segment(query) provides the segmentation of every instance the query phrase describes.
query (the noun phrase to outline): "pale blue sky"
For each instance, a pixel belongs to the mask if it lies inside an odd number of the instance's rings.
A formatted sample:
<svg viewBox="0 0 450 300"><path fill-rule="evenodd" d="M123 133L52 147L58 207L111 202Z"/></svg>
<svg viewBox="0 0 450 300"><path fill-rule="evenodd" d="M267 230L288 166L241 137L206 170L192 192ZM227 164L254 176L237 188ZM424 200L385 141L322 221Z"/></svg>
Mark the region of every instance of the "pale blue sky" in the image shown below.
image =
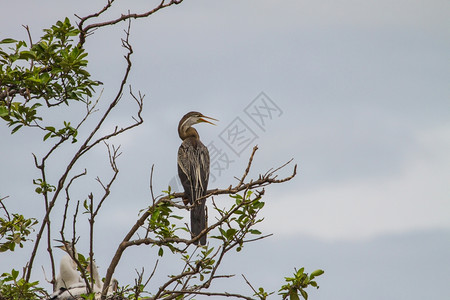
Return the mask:
<svg viewBox="0 0 450 300"><path fill-rule="evenodd" d="M213 142L233 161L210 187L228 186L244 169L251 147L236 155L219 136L238 117L259 137L253 142L259 145L252 176L292 159L299 165L299 175L288 184L267 188L263 231L275 235L227 262L225 271L238 274L233 285L239 291L247 291L239 273L255 280L255 285L277 290L284 276L290 275L294 267L323 268L326 272L320 280L321 288L313 293L311 299L425 299L444 299L449 297L450 241L450 114L449 84L450 51L449 1L283 1L186 1L182 4L165 10L146 20L133 21L131 42L135 51L130 84L146 95L143 126L114 141L122 146L123 154L119 162L120 176L98 225L96 254L103 275L117 243L133 222L139 210L147 205L149 168L155 163L155 190L164 190L176 175L176 153L180 141L176 132L178 121L186 111L197 110L220 120L217 127L199 125L198 130L205 144ZM31 182L37 175L32 163L31 148L41 155L46 149L34 132L20 132L13 136L1 126L3 169L0 173L1 195L9 195L11 208L29 207L28 215L42 216L40 199L35 199ZM0 20L0 37L27 38L21 24L29 25L35 41L43 28L66 16L75 22L74 13L81 15L95 11L97 7L90 2L48 1L44 2L23 1L7 3L9 13ZM93 77L105 83L102 99L106 102L115 93L124 65L120 43L126 23L99 31L86 42ZM93 178L109 175L104 147L99 147L74 170L79 173L87 164L89 174L82 182L86 190L80 188L74 196L82 199L92 190L100 192ZM248 117L244 109L263 91L283 112L269 120L263 130ZM130 277L143 260L148 271L153 267L154 258L147 256L150 249L131 250L115 274L122 284L131 284ZM124 98L122 105L108 124L109 128L129 122L134 108L132 100ZM146 7L146 1L120 2L110 16ZM3 254L10 262L0 259L0 272L18 265L17 258ZM42 280L41 264L49 272L46 256L41 255L34 273L35 278ZM54 164L61 165L69 153L60 153ZM87 238L80 241L81 252L87 249ZM262 258L263 264L244 264ZM280 176L291 174L290 166ZM58 118L67 118L63 110ZM29 248L19 253L27 256Z"/></svg>

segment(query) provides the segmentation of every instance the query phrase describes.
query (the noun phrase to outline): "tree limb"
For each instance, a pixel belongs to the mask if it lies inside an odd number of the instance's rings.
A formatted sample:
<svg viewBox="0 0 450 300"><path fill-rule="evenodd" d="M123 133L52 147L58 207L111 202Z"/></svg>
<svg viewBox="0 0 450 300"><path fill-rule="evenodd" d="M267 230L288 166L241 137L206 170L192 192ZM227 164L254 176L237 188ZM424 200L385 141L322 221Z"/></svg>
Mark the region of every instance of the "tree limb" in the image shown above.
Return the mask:
<svg viewBox="0 0 450 300"><path fill-rule="evenodd" d="M200 234L189 240L180 238L169 238L160 240L156 240L151 238L145 238L134 240L131 239L137 231L145 222L151 214L151 208L163 202L168 202L173 203L172 199L184 197L184 193L172 193L172 194L160 197L153 204L150 208L145 211L132 227L118 247L108 267L105 279L104 286L101 297L106 296L107 288L124 251L129 247L134 245L151 244L160 246L169 243L181 243L188 246L198 240L202 236L218 226L225 220L231 216L241 205L238 205L215 223L202 231ZM201 198L206 198L211 196L223 194L235 194L245 190L253 190L271 184L284 182L293 178L296 174L297 165L294 166L293 173L289 176L282 179L275 179L276 175L275 172L286 166L291 161L274 170L259 176L259 180L250 180L250 182L244 184L240 182L234 187L231 186L226 189L218 189L208 190L206 196ZM251 154L247 168L242 177L243 179L248 173L252 164L254 155L258 148L254 147L252 154Z"/></svg>
<svg viewBox="0 0 450 300"><path fill-rule="evenodd" d="M87 20L99 17L102 14L108 10L113 4L114 0L108 0L106 5L98 12L87 16L82 18L77 16L80 20L78 27L80 31L79 38L79 45L82 46L85 42L87 36L91 34L95 30L99 29L99 28L116 24L122 21L133 19L145 18L151 15L164 8L174 5L180 4L184 0L173 0L169 1L163 0L154 8L143 13L131 13L123 14L119 17L108 21L102 22L94 23L84 26L84 24Z"/></svg>

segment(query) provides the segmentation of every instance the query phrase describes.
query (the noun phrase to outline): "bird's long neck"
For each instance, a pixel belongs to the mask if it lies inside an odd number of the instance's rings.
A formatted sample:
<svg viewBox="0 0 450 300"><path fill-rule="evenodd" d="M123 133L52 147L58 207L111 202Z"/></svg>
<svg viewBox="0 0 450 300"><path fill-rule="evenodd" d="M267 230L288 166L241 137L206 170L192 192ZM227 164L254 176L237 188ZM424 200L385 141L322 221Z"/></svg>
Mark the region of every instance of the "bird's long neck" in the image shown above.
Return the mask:
<svg viewBox="0 0 450 300"><path fill-rule="evenodd" d="M196 139L199 139L199 135L195 128L191 127L189 127L186 129L182 127L179 131L179 135L182 140L184 140L190 137L192 137Z"/></svg>
<svg viewBox="0 0 450 300"><path fill-rule="evenodd" d="M76 250L74 246L70 246L66 251L72 259L78 259L78 255Z"/></svg>

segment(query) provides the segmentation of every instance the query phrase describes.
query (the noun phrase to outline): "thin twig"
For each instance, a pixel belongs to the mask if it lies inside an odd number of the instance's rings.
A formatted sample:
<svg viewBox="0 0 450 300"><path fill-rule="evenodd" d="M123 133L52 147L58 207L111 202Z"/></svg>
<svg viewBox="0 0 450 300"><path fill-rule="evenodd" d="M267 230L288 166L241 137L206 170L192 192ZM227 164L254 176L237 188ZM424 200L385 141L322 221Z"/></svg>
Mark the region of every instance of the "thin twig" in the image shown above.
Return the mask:
<svg viewBox="0 0 450 300"><path fill-rule="evenodd" d="M78 174L72 177L69 182L65 189L66 199L65 207L63 215L62 224L60 231L61 237L63 240L63 236L67 214L68 209L70 200L70 195L69 190L73 182L80 177L85 175L87 174L87 170L85 168L84 172Z"/></svg>
<svg viewBox="0 0 450 300"><path fill-rule="evenodd" d="M90 286L93 291L94 285L94 276L92 275L94 267L94 254L93 250L94 238L94 225L95 221L94 206L94 197L92 193L88 194L88 198L90 201L90 207L89 212L90 216L89 221L89 262L91 266L90 270L91 274L90 279Z"/></svg>
<svg viewBox="0 0 450 300"><path fill-rule="evenodd" d="M254 289L254 288L243 274L240 275L244 278L244 279L247 284L248 285L249 285L251 289L252 289L255 294L259 293Z"/></svg>
<svg viewBox="0 0 450 300"><path fill-rule="evenodd" d="M258 147L259 146L255 145L252 151L250 158L248 162L247 167L237 187L240 187L243 183L250 170L251 165L253 160L253 158L255 154L258 149Z"/></svg>
<svg viewBox="0 0 450 300"><path fill-rule="evenodd" d="M2 198L0 198L0 204L2 207L2 208L5 212L7 216L9 222L11 220L10 215L6 207L3 202L3 200L7 199L10 196L6 196Z"/></svg>
<svg viewBox="0 0 450 300"><path fill-rule="evenodd" d="M160 260L156 260L156 262L152 272L149 277L146 283L146 286L149 282L153 277L156 271L159 261Z"/></svg>

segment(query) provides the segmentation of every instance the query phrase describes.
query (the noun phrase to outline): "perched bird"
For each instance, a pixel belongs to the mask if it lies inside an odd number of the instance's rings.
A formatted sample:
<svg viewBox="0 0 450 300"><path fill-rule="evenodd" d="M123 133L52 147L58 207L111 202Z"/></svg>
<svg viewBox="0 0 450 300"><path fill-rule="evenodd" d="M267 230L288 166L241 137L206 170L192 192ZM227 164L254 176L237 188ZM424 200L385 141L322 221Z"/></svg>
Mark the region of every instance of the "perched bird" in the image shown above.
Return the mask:
<svg viewBox="0 0 450 300"><path fill-rule="evenodd" d="M71 286L70 288L62 288L56 291L52 294L50 295L49 300L80 300L84 299L82 295L84 295L88 292L84 283L79 283L79 284Z"/></svg>
<svg viewBox="0 0 450 300"><path fill-rule="evenodd" d="M93 291L96 292L101 292L103 288L103 283L100 278L99 274L98 269L94 261L90 262L89 261L88 269L94 282Z"/></svg>
<svg viewBox="0 0 450 300"><path fill-rule="evenodd" d="M80 275L77 269L77 266L73 258L78 255L74 246L72 243L66 241L56 240L63 243L57 247L63 250L68 254L61 259L60 266L60 272L56 279L56 284L53 293L49 296L48 300L67 300L84 299L83 295L87 294L89 290ZM88 264L87 270L91 275L94 282L92 290L95 294L94 300L101 299L101 292L103 288L103 282L101 281L97 267L94 261L93 261ZM111 296L117 290L118 286L117 280L113 278L111 284L108 289L107 296Z"/></svg>
<svg viewBox="0 0 450 300"><path fill-rule="evenodd" d="M63 288L63 289L67 289L73 286L77 286L81 283L84 283L78 271L77 270L77 266L75 262L72 257L77 255L75 247L70 243L66 241L61 245L56 247L61 249L67 253L65 256L63 256L60 262L60 270L59 274L56 279L56 284L54 288L54 292L58 291Z"/></svg>
<svg viewBox="0 0 450 300"><path fill-rule="evenodd" d="M91 261L88 266L88 270L91 275L93 279L94 283L93 291L96 293L101 293L104 285L99 275L98 269L95 263L95 261ZM117 291L118 287L118 280L112 277L111 281L110 286L109 284L107 295L111 295Z"/></svg>
<svg viewBox="0 0 450 300"><path fill-rule="evenodd" d="M216 125L205 119L217 120L213 118L205 116L198 112L190 112L183 116L179 123L178 130L179 136L183 141L178 151L178 158L177 160L179 177L185 191L185 197L186 203L193 205L191 212L191 229L193 238L198 235L207 227L206 220L205 203L207 199L196 200L206 195L210 169L210 159L208 149L200 140L198 132L192 126L196 124L204 122ZM206 245L206 235L203 235L195 244Z"/></svg>

